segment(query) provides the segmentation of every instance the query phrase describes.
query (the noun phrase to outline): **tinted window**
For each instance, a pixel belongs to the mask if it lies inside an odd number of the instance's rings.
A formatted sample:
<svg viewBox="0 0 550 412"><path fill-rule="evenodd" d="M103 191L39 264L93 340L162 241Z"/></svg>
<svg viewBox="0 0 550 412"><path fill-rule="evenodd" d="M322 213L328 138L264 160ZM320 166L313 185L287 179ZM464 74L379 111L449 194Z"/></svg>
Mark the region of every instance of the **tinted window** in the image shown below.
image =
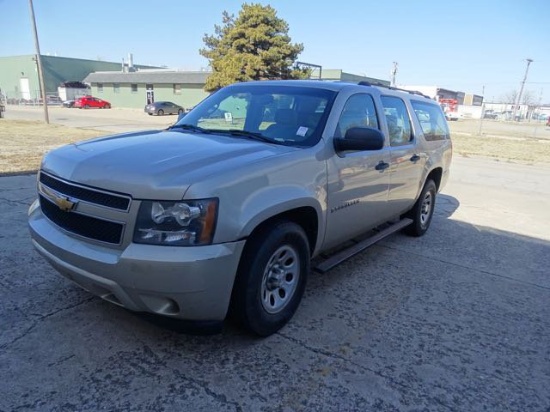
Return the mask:
<svg viewBox="0 0 550 412"><path fill-rule="evenodd" d="M439 105L426 103L412 100L411 103L421 126L425 139L429 141L446 139L450 138L448 126L443 113Z"/></svg>
<svg viewBox="0 0 550 412"><path fill-rule="evenodd" d="M389 132L390 142L391 146L399 146L409 144L413 139L412 129L408 112L405 104L403 100L399 98L391 96L381 96L381 100L384 107L384 112Z"/></svg>

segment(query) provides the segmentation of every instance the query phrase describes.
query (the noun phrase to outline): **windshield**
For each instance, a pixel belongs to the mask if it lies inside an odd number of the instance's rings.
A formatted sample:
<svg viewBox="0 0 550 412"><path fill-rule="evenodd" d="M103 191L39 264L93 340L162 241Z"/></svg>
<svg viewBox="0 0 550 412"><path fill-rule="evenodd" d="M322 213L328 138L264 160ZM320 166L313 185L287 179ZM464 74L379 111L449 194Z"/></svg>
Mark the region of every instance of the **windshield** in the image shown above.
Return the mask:
<svg viewBox="0 0 550 412"><path fill-rule="evenodd" d="M327 116L335 96L335 92L328 90L310 87L248 84L243 83L231 86L220 90L207 98L176 123L172 128L180 127L189 130L201 130L206 132L226 134L239 138L248 138L272 143L296 146L312 146L318 142L325 124Z"/></svg>

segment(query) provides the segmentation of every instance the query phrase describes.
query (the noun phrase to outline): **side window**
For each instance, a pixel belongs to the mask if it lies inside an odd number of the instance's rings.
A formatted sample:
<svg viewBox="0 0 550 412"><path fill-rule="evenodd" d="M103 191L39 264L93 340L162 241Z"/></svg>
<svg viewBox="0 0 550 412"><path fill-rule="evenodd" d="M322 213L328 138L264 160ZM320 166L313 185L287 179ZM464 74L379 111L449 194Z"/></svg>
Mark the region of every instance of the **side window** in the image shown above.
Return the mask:
<svg viewBox="0 0 550 412"><path fill-rule="evenodd" d="M409 115L405 104L403 100L397 97L389 96L381 96L381 100L384 107L384 112L389 132L390 142L391 146L399 146L409 144L414 138L412 131Z"/></svg>
<svg viewBox="0 0 550 412"><path fill-rule="evenodd" d="M448 126L443 113L439 105L435 104L431 104L419 101L411 100L411 103L421 126L425 139L429 141L449 139L450 137Z"/></svg>
<svg viewBox="0 0 550 412"><path fill-rule="evenodd" d="M379 125L374 103L372 96L367 94L356 94L349 98L345 105L337 125L336 133L336 137L344 137L348 129L355 127L369 127L379 129Z"/></svg>

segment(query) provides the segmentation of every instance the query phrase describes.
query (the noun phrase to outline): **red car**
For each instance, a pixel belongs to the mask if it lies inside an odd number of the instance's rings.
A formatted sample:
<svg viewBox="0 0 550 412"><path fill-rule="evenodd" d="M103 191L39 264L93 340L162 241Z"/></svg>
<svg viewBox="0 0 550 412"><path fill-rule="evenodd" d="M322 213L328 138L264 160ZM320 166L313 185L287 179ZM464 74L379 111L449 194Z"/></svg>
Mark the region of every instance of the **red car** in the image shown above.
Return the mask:
<svg viewBox="0 0 550 412"><path fill-rule="evenodd" d="M90 96L86 96L75 99L74 107L87 109L90 108L99 108L110 109L112 105L107 101L97 98Z"/></svg>

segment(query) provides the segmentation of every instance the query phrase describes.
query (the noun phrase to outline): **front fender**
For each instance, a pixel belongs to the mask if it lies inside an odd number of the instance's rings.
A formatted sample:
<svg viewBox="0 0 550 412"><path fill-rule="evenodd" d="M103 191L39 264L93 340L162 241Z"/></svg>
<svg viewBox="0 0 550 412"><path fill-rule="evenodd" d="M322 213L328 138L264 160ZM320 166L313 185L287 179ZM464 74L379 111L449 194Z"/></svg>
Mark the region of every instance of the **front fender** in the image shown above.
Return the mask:
<svg viewBox="0 0 550 412"><path fill-rule="evenodd" d="M242 229L239 235L239 239L246 238L262 223L269 219L287 212L301 208L310 208L315 211L317 218L318 235L317 244L322 240L322 233L324 233L324 217L326 209L322 205L316 194L306 192L304 188L296 187L286 187L282 186L274 188L268 187L263 190L256 193L250 197L244 206L239 225Z"/></svg>

